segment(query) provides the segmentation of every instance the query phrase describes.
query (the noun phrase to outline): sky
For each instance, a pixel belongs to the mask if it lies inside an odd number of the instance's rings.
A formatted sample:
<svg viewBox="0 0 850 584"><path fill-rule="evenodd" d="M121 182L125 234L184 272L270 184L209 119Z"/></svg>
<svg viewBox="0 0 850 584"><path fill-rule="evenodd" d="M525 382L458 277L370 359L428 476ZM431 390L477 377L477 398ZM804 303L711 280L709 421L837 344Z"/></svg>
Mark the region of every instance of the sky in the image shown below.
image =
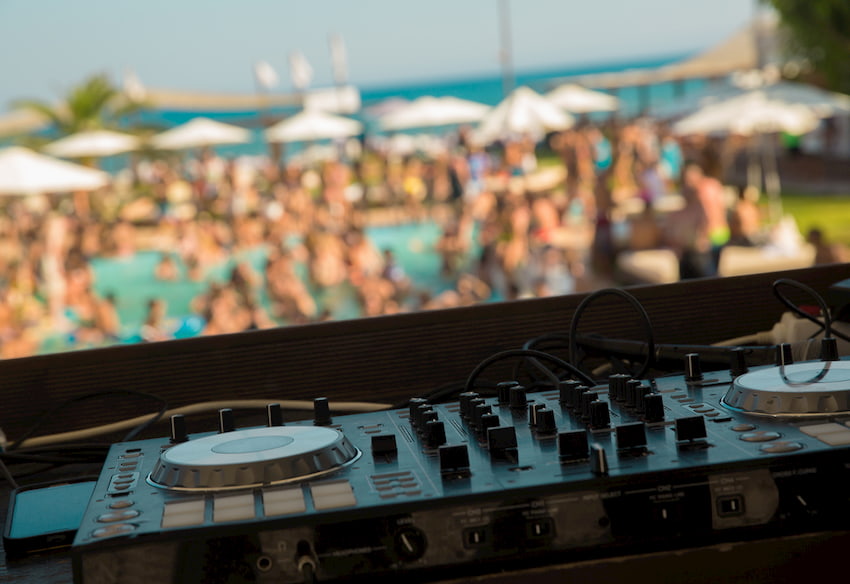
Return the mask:
<svg viewBox="0 0 850 584"><path fill-rule="evenodd" d="M281 79L276 91L290 91L288 55L300 50L314 69L313 86L328 86L332 81L328 43L329 34L340 34L346 47L349 81L362 86L392 86L428 79L448 79L492 73L499 70L499 0L241 0L0 0L0 111L6 110L12 100L22 98L59 100L70 88L92 74L107 73L118 84L126 70L134 71L145 87L247 93L254 92L253 64L262 59L275 67ZM755 0L508 0L514 65L517 70L533 70L689 54L710 47L741 28L753 17Z"/></svg>

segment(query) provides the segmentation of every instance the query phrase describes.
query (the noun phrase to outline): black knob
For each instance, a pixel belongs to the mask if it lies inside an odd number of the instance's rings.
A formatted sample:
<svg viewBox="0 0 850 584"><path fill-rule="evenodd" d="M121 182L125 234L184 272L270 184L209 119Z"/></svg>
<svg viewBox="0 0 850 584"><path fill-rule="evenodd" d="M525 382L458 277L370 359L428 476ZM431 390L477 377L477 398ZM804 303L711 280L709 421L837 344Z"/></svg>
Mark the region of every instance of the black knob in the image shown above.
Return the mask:
<svg viewBox="0 0 850 584"><path fill-rule="evenodd" d="M599 444L593 444L590 448L591 471L595 474L600 475L607 474L609 470L606 453L603 447Z"/></svg>
<svg viewBox="0 0 850 584"><path fill-rule="evenodd" d="M558 446L560 458L565 462L579 460L583 460L588 458L589 452L587 433L583 430L562 432L558 434Z"/></svg>
<svg viewBox="0 0 850 584"><path fill-rule="evenodd" d="M589 419L590 427L593 429L600 429L610 427L610 415L608 405L606 402L598 400L590 403Z"/></svg>
<svg viewBox="0 0 850 584"><path fill-rule="evenodd" d="M504 426L489 429L487 435L488 448L491 454L497 457L503 457L509 454L510 451L515 451L517 447L517 438L514 426Z"/></svg>
<svg viewBox="0 0 850 584"><path fill-rule="evenodd" d="M527 402L527 397L525 388L520 385L517 385L510 388L509 402L511 409L525 409Z"/></svg>
<svg viewBox="0 0 850 584"><path fill-rule="evenodd" d="M459 396L459 400L460 414L464 419L468 419L470 415L470 400L480 397L477 392L462 392Z"/></svg>
<svg viewBox="0 0 850 584"><path fill-rule="evenodd" d="M733 377L738 377L748 372L748 367L746 361L746 349L739 347L730 350L730 372Z"/></svg>
<svg viewBox="0 0 850 584"><path fill-rule="evenodd" d="M188 440L185 418L182 414L176 414L171 416L170 420L171 430L171 443L181 443Z"/></svg>
<svg viewBox="0 0 850 584"><path fill-rule="evenodd" d="M224 433L229 432L234 430L234 420L233 413L232 409L228 408L224 408L219 410L219 432Z"/></svg>
<svg viewBox="0 0 850 584"><path fill-rule="evenodd" d="M569 407L575 406L573 402L571 402L573 388L581 385L581 383L575 380L565 380L559 382L559 402L563 405Z"/></svg>
<svg viewBox="0 0 850 584"><path fill-rule="evenodd" d="M691 382L701 381L703 378L703 374L701 369L700 356L698 353L690 353L685 356L685 377L686 381Z"/></svg>
<svg viewBox="0 0 850 584"><path fill-rule="evenodd" d="M821 352L820 357L823 362L831 361L835 361L839 360L837 341L834 337L824 337L821 342Z"/></svg>
<svg viewBox="0 0 850 584"><path fill-rule="evenodd" d="M589 420L590 414L590 404L598 400L598 393L591 391L586 391L581 395L580 402L580 411L582 419Z"/></svg>
<svg viewBox="0 0 850 584"><path fill-rule="evenodd" d="M446 435L444 422L435 420L426 422L424 436L425 434L425 443L428 448L437 448L446 443Z"/></svg>
<svg viewBox="0 0 850 584"><path fill-rule="evenodd" d="M425 433L428 423L438 420L438 416L437 412L432 409L429 409L422 412L421 413L418 427L421 432Z"/></svg>
<svg viewBox="0 0 850 584"><path fill-rule="evenodd" d="M475 406L472 412L472 417L469 423L475 428L481 428L481 421L484 416L492 413L492 406L482 403Z"/></svg>
<svg viewBox="0 0 850 584"><path fill-rule="evenodd" d="M707 438L707 434L704 416L688 416L690 417L679 418L675 420L675 429L677 441L686 441L701 440Z"/></svg>
<svg viewBox="0 0 850 584"><path fill-rule="evenodd" d="M650 393L644 396L644 418L646 422L653 423L663 421L665 416L664 409L663 398L660 393Z"/></svg>
<svg viewBox="0 0 850 584"><path fill-rule="evenodd" d="M645 425L643 422L636 422L621 425L616 427L616 432L617 446L619 450L631 450L645 448L647 444Z"/></svg>
<svg viewBox="0 0 850 584"><path fill-rule="evenodd" d="M413 412L412 420L412 424L414 428L418 430L422 428L423 424L424 424L423 419L425 413L433 411L431 404L426 403L422 404L418 404Z"/></svg>
<svg viewBox="0 0 850 584"><path fill-rule="evenodd" d="M630 380L630 376L623 374L614 374L609 377L609 398L610 400L619 402L625 400L626 386L627 381Z"/></svg>
<svg viewBox="0 0 850 584"><path fill-rule="evenodd" d="M546 408L545 404L541 402L531 402L528 408L529 418L529 425L533 428L537 426L538 422L538 415L539 411Z"/></svg>
<svg viewBox="0 0 850 584"><path fill-rule="evenodd" d="M633 408L637 407L637 397L639 389L638 388L643 384L638 380L631 379L626 382L625 395L625 403L626 407Z"/></svg>
<svg viewBox="0 0 850 584"><path fill-rule="evenodd" d="M652 393L652 389L649 385L641 384L636 389L636 400L635 407L636 411L641 412L645 412L645 399L646 395Z"/></svg>
<svg viewBox="0 0 850 584"><path fill-rule="evenodd" d="M325 426L330 425L332 421L329 403L327 398L323 397L314 399L313 403L314 409L314 425L319 426Z"/></svg>
<svg viewBox="0 0 850 584"><path fill-rule="evenodd" d="M547 435L555 433L557 430L555 419L555 412L550 409L543 409L538 411L537 416L536 432L540 435Z"/></svg>
<svg viewBox="0 0 850 584"><path fill-rule="evenodd" d="M499 405L508 405L510 402L510 388L520 385L517 381L507 381L498 383L496 387L497 391Z"/></svg>
<svg viewBox="0 0 850 584"><path fill-rule="evenodd" d="M473 424L475 410L478 406L482 406L486 404L485 399L478 397L469 400L467 407L468 409L465 420L471 424Z"/></svg>
<svg viewBox="0 0 850 584"><path fill-rule="evenodd" d="M371 436L371 446L373 455L393 456L397 454L397 444L395 435L391 434L380 434Z"/></svg>
<svg viewBox="0 0 850 584"><path fill-rule="evenodd" d="M284 426L282 411L281 407L279 403L271 403L266 405L267 421L268 427Z"/></svg>
<svg viewBox="0 0 850 584"><path fill-rule="evenodd" d="M490 428L497 427L500 425L500 419L498 415L492 413L488 413L483 415L480 420L479 427L479 431L482 436L486 437L487 433Z"/></svg>
<svg viewBox="0 0 850 584"><path fill-rule="evenodd" d="M469 460L469 455L467 447L464 443L457 445L445 445L439 447L440 470L444 473L454 473L468 471L470 465Z"/></svg>
<svg viewBox="0 0 850 584"><path fill-rule="evenodd" d="M785 366L793 364L794 362L792 354L792 349L790 343L782 343L777 346L777 360L776 362L777 366Z"/></svg>

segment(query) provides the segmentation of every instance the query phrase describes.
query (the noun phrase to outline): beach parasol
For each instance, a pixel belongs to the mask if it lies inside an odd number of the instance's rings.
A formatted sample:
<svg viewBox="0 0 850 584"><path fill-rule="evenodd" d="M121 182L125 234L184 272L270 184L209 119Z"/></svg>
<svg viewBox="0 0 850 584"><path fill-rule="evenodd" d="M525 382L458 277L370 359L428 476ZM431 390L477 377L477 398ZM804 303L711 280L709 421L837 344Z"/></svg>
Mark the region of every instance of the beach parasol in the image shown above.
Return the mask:
<svg viewBox="0 0 850 584"><path fill-rule="evenodd" d="M574 124L574 118L528 87L523 86L516 89L496 107L485 116L476 133L477 138L486 143L526 134L537 140L541 139L547 132L567 129Z"/></svg>
<svg viewBox="0 0 850 584"><path fill-rule="evenodd" d="M46 156L21 147L10 147L0 151L0 195L23 195L96 189L109 184L109 175L104 172Z"/></svg>
<svg viewBox="0 0 850 584"><path fill-rule="evenodd" d="M478 122L491 110L489 106L472 101L451 97L443 97L423 96L388 113L380 118L381 127L385 130L396 130L431 127Z"/></svg>
<svg viewBox="0 0 850 584"><path fill-rule="evenodd" d="M545 95L546 99L568 112L579 114L595 112L610 112L618 110L620 106L620 100L614 96L601 92L591 90L577 84L563 84Z"/></svg>
<svg viewBox="0 0 850 584"><path fill-rule="evenodd" d="M819 121L811 106L789 103L771 98L764 90L756 90L707 105L695 113L682 119L671 127L673 132L680 135L695 134L725 134L732 133L749 136L756 134L782 132L798 135L808 132L817 127Z"/></svg>
<svg viewBox="0 0 850 584"><path fill-rule="evenodd" d="M102 157L123 153L138 149L140 145L139 139L132 135L106 130L95 130L80 132L60 139L51 143L44 147L44 151L53 156L69 158Z"/></svg>
<svg viewBox="0 0 850 584"><path fill-rule="evenodd" d="M250 142L250 132L242 128L202 117L198 117L155 136L151 142L154 147L165 150L175 150L204 147L223 144L238 144Z"/></svg>
<svg viewBox="0 0 850 584"><path fill-rule="evenodd" d="M318 110L305 110L268 128L265 132L266 139L272 142L308 142L317 140L345 138L358 135L364 130L361 123L351 119L322 112Z"/></svg>

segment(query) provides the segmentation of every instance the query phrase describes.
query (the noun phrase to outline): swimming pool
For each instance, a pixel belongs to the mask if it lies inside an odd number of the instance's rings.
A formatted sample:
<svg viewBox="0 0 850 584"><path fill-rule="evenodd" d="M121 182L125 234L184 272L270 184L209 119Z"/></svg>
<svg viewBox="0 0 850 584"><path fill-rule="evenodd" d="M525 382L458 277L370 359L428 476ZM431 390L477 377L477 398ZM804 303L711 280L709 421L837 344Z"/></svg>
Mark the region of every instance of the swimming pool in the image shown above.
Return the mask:
<svg viewBox="0 0 850 584"><path fill-rule="evenodd" d="M116 306L122 325L121 339L125 342L138 342L138 330L146 315L148 300L158 298L167 302L167 314L175 337L182 338L198 335L204 324L202 319L191 312L192 299L207 291L211 282L226 282L233 267L239 262L247 262L258 274L262 274L267 252L265 246L247 250L243 251L208 269L200 281L191 281L186 276L186 267L177 259L181 277L176 281L163 281L155 279L155 269L162 253L158 251L140 251L127 258L95 258L91 263L95 276L94 291L102 296L113 292L116 298ZM367 228L366 233L378 250L391 249L415 288L427 290L435 294L454 287L455 280L443 277L440 272L441 257L434 247L441 234L441 227L433 221ZM312 292L320 307L329 309L334 320L360 316L353 289L348 284L335 288ZM259 299L268 307L268 300L263 289ZM303 275L305 266L299 266Z"/></svg>

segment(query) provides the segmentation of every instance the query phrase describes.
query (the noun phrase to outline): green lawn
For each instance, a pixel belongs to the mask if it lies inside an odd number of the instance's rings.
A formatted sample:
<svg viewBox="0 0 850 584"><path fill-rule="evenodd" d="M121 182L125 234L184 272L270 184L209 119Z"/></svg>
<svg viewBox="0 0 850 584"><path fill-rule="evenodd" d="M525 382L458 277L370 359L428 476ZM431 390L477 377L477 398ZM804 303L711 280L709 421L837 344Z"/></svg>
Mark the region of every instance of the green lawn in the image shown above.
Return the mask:
<svg viewBox="0 0 850 584"><path fill-rule="evenodd" d="M806 234L811 227L818 227L823 231L828 241L833 242L839 242L850 245L850 194L830 195L811 195L800 193L783 193L782 198L784 212L795 217L801 233Z"/></svg>

